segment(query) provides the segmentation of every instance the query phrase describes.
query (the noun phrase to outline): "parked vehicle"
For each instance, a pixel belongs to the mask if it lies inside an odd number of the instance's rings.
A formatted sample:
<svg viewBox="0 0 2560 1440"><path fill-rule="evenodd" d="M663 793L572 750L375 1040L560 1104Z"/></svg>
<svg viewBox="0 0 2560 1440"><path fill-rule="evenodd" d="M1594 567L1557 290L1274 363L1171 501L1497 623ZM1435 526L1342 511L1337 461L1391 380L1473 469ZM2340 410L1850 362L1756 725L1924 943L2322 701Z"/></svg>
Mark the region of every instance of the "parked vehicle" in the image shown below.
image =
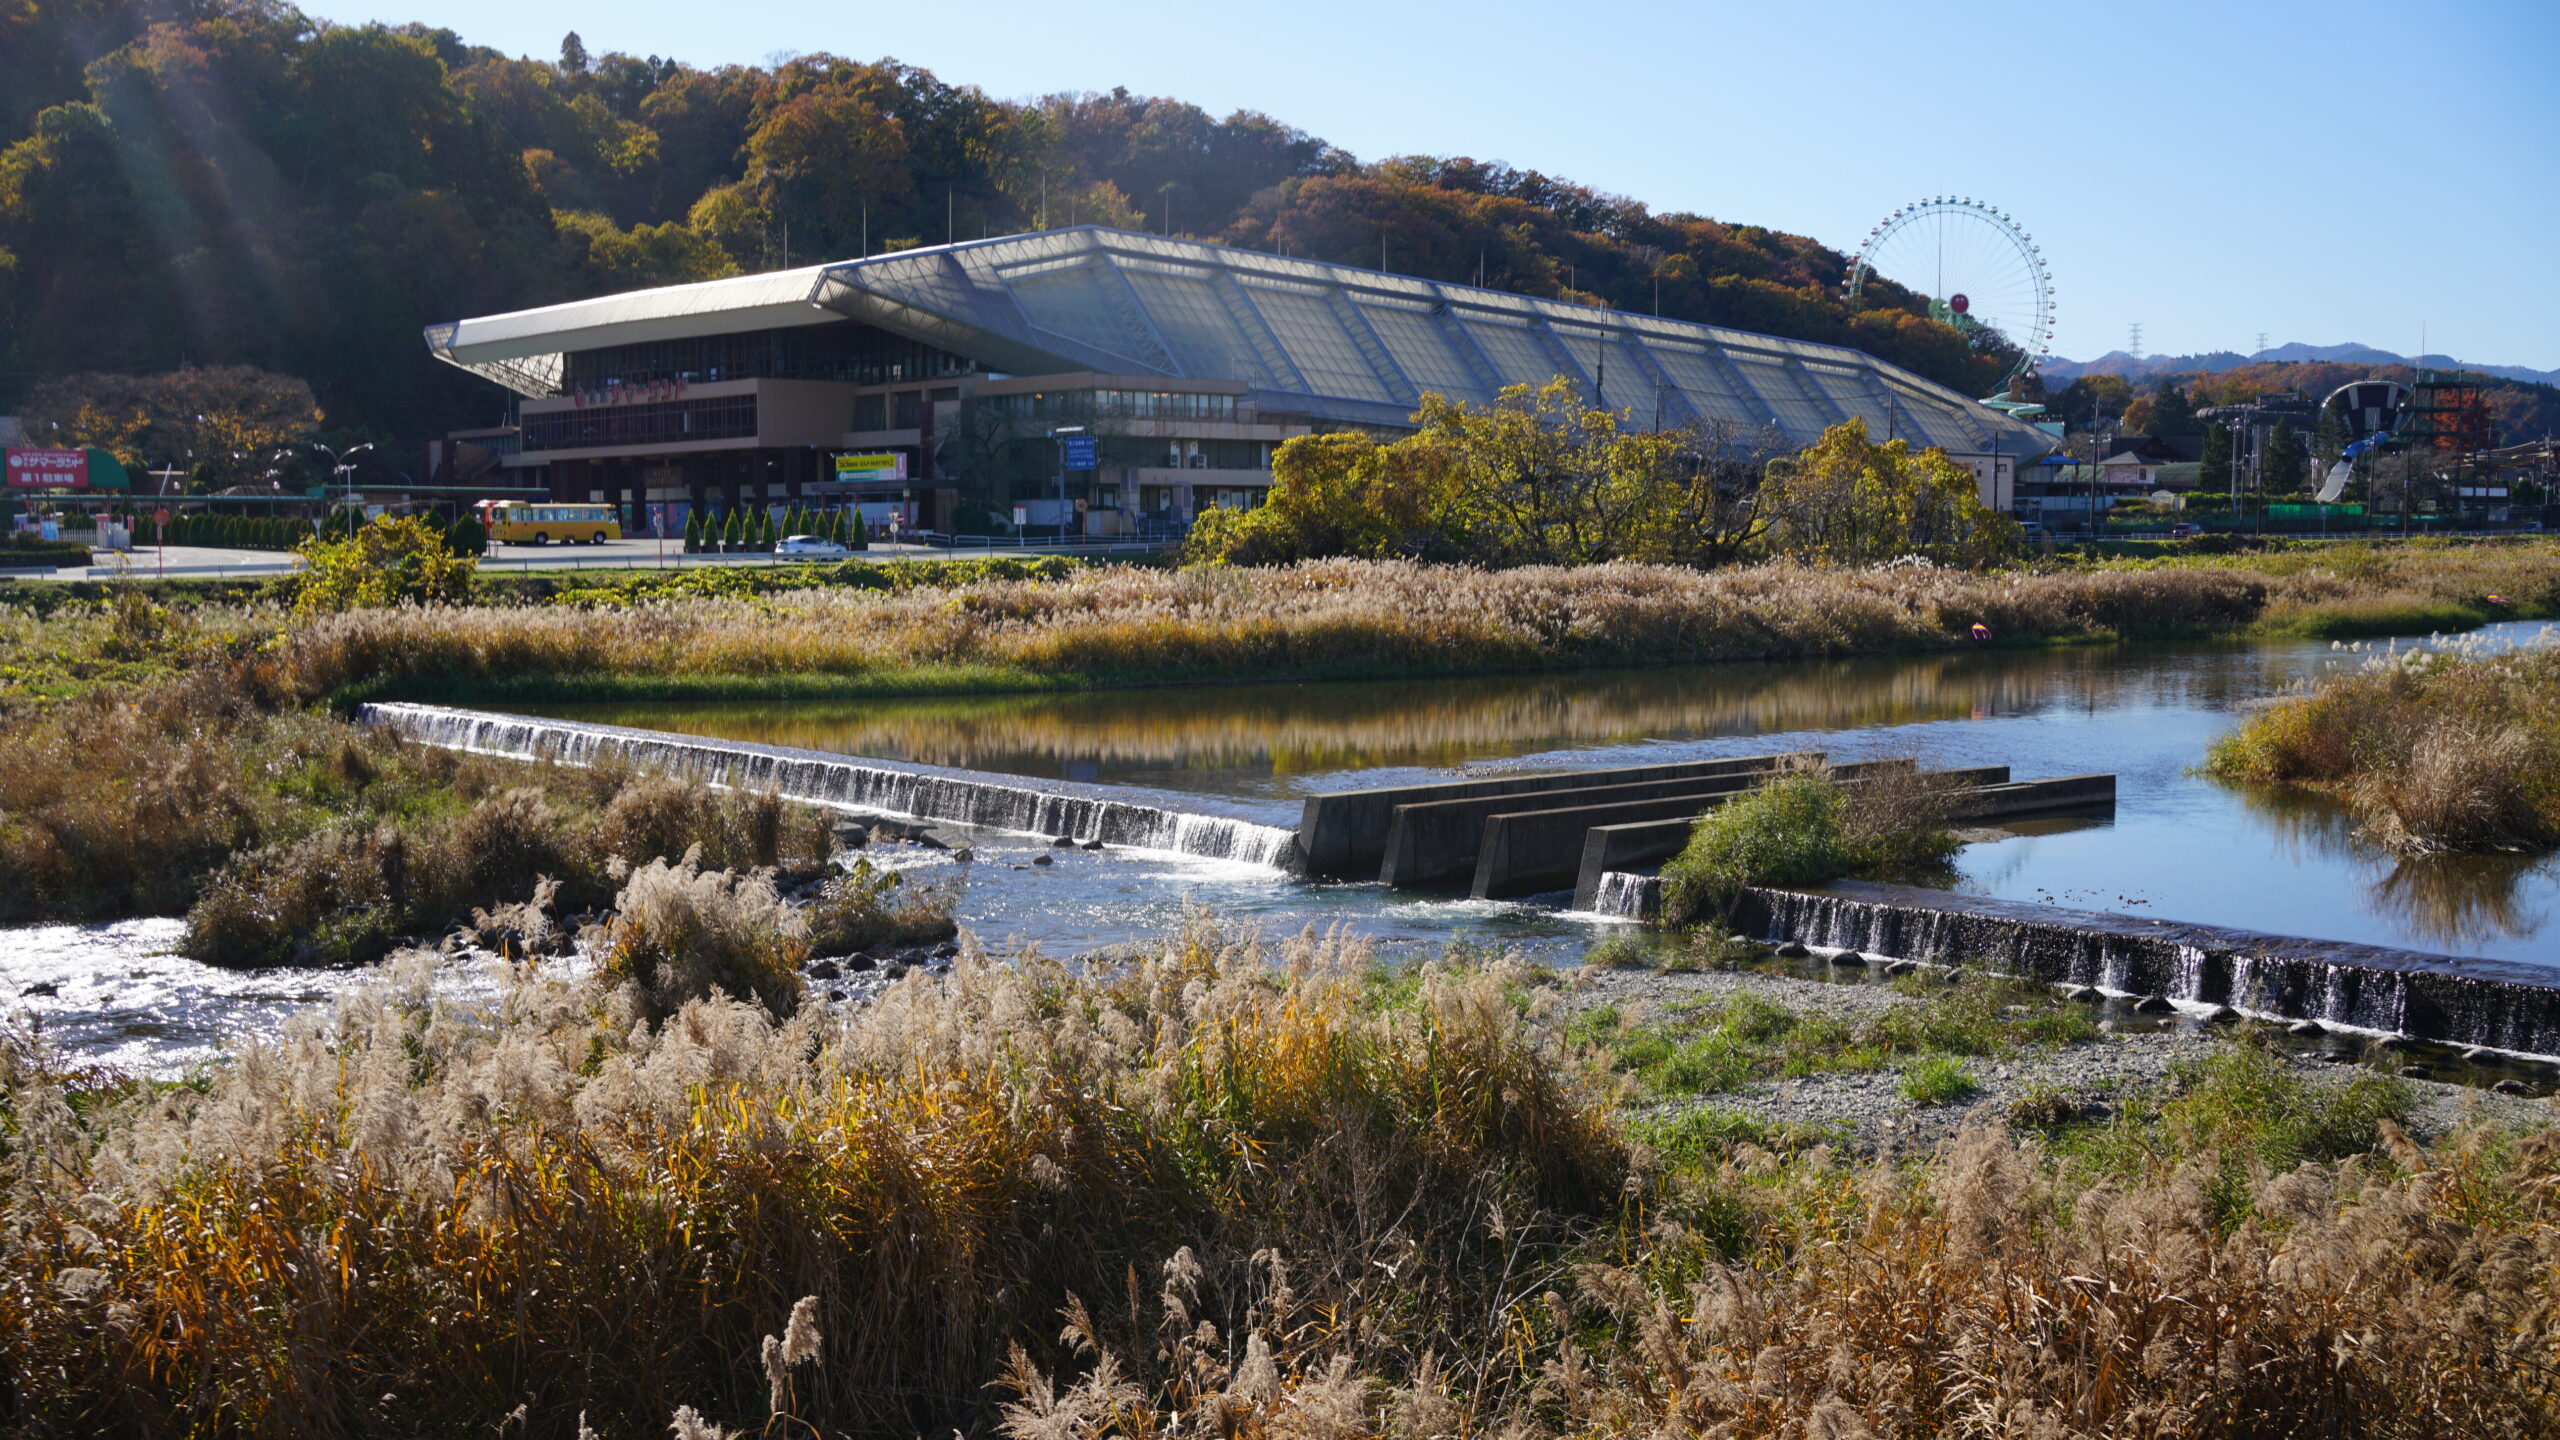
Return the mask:
<svg viewBox="0 0 2560 1440"><path fill-rule="evenodd" d="M517 501L483 502L479 505L488 537L494 543L584 543L600 545L622 536L618 508L611 505L538 505Z"/></svg>
<svg viewBox="0 0 2560 1440"><path fill-rule="evenodd" d="M2195 535L2200 533L2199 526L2189 523L2181 523L2171 526L2169 533L2172 538L2181 538Z"/></svg>
<svg viewBox="0 0 2560 1440"><path fill-rule="evenodd" d="M785 537L775 544L774 553L781 557L816 559L847 557L851 552L844 545L824 537L804 534Z"/></svg>

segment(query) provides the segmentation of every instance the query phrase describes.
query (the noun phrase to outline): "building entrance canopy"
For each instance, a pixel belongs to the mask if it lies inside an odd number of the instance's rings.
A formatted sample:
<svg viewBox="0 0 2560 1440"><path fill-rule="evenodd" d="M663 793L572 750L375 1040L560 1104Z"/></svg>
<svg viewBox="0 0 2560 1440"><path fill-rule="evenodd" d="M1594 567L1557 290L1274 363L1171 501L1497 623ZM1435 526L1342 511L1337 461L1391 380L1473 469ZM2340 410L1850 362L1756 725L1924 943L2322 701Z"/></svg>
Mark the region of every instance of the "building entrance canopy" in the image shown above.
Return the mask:
<svg viewBox="0 0 2560 1440"><path fill-rule="evenodd" d="M862 260L620 295L428 327L426 341L437 356L531 397L560 394L568 354L610 346L857 320L1017 376L1081 372L1240 382L1263 408L1326 422L1403 427L1424 392L1484 404L1504 386L1567 377L1643 426L1713 421L1806 446L1829 426L1857 416L1878 438L1897 436L1959 454L2002 454L2028 460L2052 450L2051 438L2028 424L1856 350L1094 226L904 251Z"/></svg>

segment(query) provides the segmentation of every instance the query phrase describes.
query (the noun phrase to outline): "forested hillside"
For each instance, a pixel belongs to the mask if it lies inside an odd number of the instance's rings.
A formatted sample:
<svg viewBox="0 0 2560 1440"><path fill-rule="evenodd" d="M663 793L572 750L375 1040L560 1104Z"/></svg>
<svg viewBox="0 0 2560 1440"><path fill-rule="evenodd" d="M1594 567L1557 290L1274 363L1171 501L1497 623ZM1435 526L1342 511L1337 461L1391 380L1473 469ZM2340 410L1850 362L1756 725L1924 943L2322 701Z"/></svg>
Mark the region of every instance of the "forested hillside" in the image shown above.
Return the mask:
<svg viewBox="0 0 2560 1440"><path fill-rule="evenodd" d="M429 361L417 333L432 321L601 293L1051 225L1101 221L1447 279L1855 345L1974 394L1996 382L2006 360L1977 354L1897 289L1854 316L1837 300L1846 258L1805 238L1648 207L1538 173L1467 159L1397 158L1366 164L1272 117L1243 111L1220 120L1181 100L1105 92L1002 101L911 66L812 54L772 67L698 69L671 58L588 54L572 35L557 60L510 58L428 25L342 29L268 0L0 0L0 414L46 377L77 371L155 372L186 364L248 364L308 379L335 429L403 440L494 415L489 387Z"/></svg>

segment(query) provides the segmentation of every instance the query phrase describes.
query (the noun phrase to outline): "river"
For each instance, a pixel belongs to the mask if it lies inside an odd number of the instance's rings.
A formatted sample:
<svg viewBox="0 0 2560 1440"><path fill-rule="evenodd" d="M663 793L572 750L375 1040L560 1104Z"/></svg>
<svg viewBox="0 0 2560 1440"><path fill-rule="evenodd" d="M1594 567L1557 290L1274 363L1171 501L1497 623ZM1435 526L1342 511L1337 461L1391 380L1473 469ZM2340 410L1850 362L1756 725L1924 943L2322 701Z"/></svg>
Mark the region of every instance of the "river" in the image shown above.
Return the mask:
<svg viewBox="0 0 2560 1440"><path fill-rule="evenodd" d="M549 716L1039 778L1128 786L1213 800L1217 809L1291 826L1305 794L1531 768L1623 765L1806 748L1844 759L1912 755L1933 766L2007 764L2019 780L2103 770L2120 776L2113 820L2045 823L2018 837L1968 845L1958 859L1958 889L1987 896L2456 954L2560 965L2546 934L2560 891L2551 863L2507 858L2396 859L2363 843L2337 808L2315 799L2235 790L2194 773L2210 744L2246 707L2333 666L2364 663L2367 654L2315 641L1966 651L1915 657L1389 682L1225 686L1057 695L784 704L637 704L541 708ZM953 886L962 922L1002 949L1036 944L1058 955L1165 933L1194 905L1272 935L1340 925L1406 952L1464 941L1568 959L1608 926L1545 902L1488 902L1387 892L1374 885L1301 883L1254 866L1146 852L1055 853L1029 837L982 836L974 864L906 846L882 852L921 883ZM174 922L0 930L0 986L59 988L19 999L70 1049L122 1064L166 1070L327 995L343 977L314 971L228 976L169 955ZM2485 631L2486 643L2528 643L2544 633L2537 622Z"/></svg>

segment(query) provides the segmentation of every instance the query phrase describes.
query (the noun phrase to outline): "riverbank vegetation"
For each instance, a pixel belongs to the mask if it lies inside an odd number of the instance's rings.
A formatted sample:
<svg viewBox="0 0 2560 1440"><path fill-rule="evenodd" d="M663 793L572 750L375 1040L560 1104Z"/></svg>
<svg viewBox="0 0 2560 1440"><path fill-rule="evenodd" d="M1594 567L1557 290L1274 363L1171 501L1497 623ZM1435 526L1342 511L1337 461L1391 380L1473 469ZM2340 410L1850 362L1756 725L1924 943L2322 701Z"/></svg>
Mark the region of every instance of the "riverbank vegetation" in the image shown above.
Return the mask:
<svg viewBox="0 0 2560 1440"><path fill-rule="evenodd" d="M2542 646L2500 653L2457 644L2438 650L2385 651L2357 667L2330 673L2305 694L2287 697L2257 712L2215 746L2208 764L2213 773L2235 780L2309 785L2339 795L2357 812L2368 835L2404 853L2443 850L2542 852L2560 845L2560 652Z"/></svg>
<svg viewBox="0 0 2560 1440"><path fill-rule="evenodd" d="M691 854L715 870L822 865L834 849L824 814L769 797L616 767L533 763L420 746L313 711L273 704L231 654L161 683L93 689L55 705L10 704L0 751L0 923L186 914L184 954L229 967L362 963L379 958L405 936L436 936L486 910L524 902L540 884L554 923L602 905L616 892L618 870ZM874 893L834 928L912 940L948 933L948 916L920 897Z"/></svg>
<svg viewBox="0 0 2560 1440"><path fill-rule="evenodd" d="M1820 769L1781 774L1701 815L1684 850L1663 866L1665 922L1679 925L1714 919L1728 910L1745 886L1805 887L1849 876L1903 879L1942 875L1959 844L1945 825L1951 802L1962 789L1916 769L1870 772L1845 782Z"/></svg>
<svg viewBox="0 0 2560 1440"><path fill-rule="evenodd" d="M2495 618L2560 614L2560 546L2540 543L2310 548L2165 562L2034 564L1983 572L1919 563L1856 567L1777 561L1707 570L1635 563L1496 569L1392 559L1181 568L1053 562L956 562L945 570L872 562L780 572L700 570L536 579L473 577L471 604L292 614L299 592L235 585L206 593L146 585L65 595L16 586L0 606L0 673L56 693L177 668L223 644L254 650L239 662L292 704L384 697L496 702L622 699L812 698L1077 689L1101 686L1482 673L1828 657L2011 645L2260 634L2318 637L2468 628Z"/></svg>
<svg viewBox="0 0 2560 1440"><path fill-rule="evenodd" d="M1916 449L1905 440L1874 441L1860 419L1839 424L1801 453L1785 454L1777 435L1705 420L1680 429L1637 430L1629 415L1590 403L1575 382L1559 377L1543 386L1511 385L1483 409L1427 394L1414 416L1416 433L1385 443L1357 432L1303 437L1277 449L1268 500L1251 510L1211 510L1196 522L1181 553L1195 563L1267 564L1348 556L1407 556L1499 566L1580 565L1617 561L1710 566L1773 555L1820 563L1871 564L1914 554L1973 567L2017 556L2022 541L2016 524L1980 505L1975 477L1940 451Z"/></svg>
<svg viewBox="0 0 2560 1440"><path fill-rule="evenodd" d="M1552 977L1498 964L1441 963L1388 980L1356 944L1307 938L1269 950L1201 922L1121 961L988 963L969 947L949 977L909 975L869 1008L791 1013L675 987L663 1012L618 979L522 965L493 999L465 999L412 957L334 1007L183 1087L65 1071L22 1035L6 1049L12 1227L0 1235L0 1315L19 1415L65 1433L288 1435L665 1433L671 1414L763 1433L1049 1437L1190 1433L1371 1437L1712 1433L1727 1435L2298 1434L2539 1434L2560 1423L2555 1134L2476 1124L2428 1145L2401 1134L2405 1095L2310 1081L2241 1041L2100 1119L2053 1116L2017 1135L1984 1121L1929 1155L1867 1157L1710 1108L1622 1112L1612 1048L1585 1052L1562 1006ZM1888 1042L1943 1061L1967 1044L2055 1043L1992 992ZM816 1364L775 1362L763 1335L818 1347ZM725 924L771 929L758 904L733 898Z"/></svg>

